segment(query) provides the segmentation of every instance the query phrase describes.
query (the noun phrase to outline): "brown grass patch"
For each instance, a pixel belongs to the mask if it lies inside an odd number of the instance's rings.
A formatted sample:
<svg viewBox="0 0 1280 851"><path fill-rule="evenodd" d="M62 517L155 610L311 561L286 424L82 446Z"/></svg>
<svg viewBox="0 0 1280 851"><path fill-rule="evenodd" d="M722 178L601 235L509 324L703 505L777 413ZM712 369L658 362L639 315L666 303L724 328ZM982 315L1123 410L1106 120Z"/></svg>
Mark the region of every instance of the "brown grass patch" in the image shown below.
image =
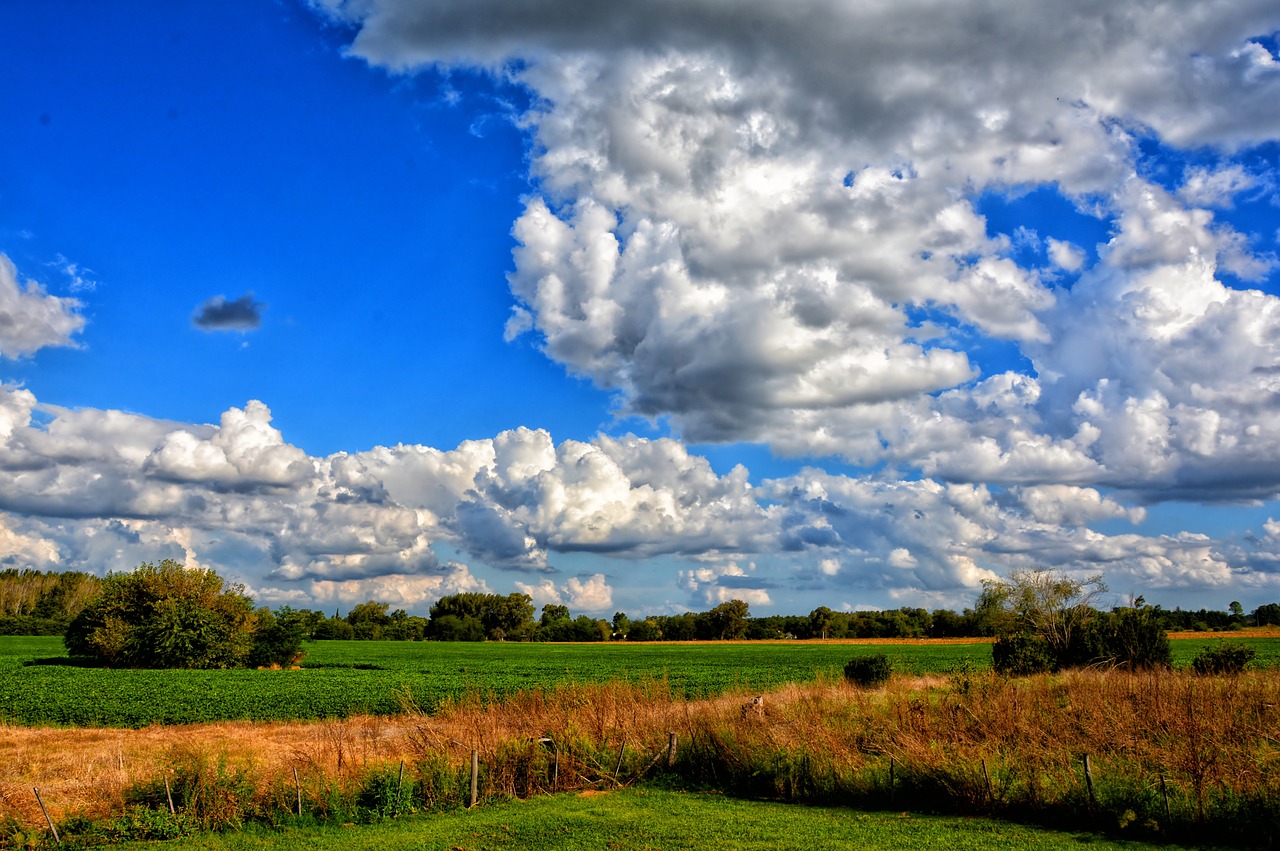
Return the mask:
<svg viewBox="0 0 1280 851"><path fill-rule="evenodd" d="M474 749L483 765L482 797L525 796L551 791L607 792L667 769L694 785L780 799L957 809L970 812L1057 813L1059 818L1110 818L1115 823L1221 829L1236 824L1257 832L1239 813L1280 820L1280 671L1254 671L1235 677L1198 677L1182 670L1141 673L1080 671L1018 680L1003 679L986 672L963 676L894 677L885 687L864 690L833 680L777 688L752 705L753 691L689 701L671 693L667 684L576 684L521 692L497 704L473 695L445 704L432 713L314 723L228 723L122 730L0 727L0 816L38 825L40 815L30 788L37 785L56 819L75 812L99 818L120 813L128 791L195 759L243 770L256 786L259 808L287 805L293 770L317 801L322 788L354 788L403 761L421 784L423 800L453 800ZM1098 801L1086 797L1081 764L1083 754L1091 755ZM678 758L669 761L668 744L675 734Z"/></svg>

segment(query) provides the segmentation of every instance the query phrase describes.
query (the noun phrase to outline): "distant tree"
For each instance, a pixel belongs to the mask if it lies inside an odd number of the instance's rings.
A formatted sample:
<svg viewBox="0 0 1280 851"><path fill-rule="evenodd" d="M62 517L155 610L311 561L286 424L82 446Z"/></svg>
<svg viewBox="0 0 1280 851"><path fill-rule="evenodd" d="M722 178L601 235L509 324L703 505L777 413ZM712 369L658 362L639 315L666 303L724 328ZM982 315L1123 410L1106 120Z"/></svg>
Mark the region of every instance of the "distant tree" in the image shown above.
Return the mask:
<svg viewBox="0 0 1280 851"><path fill-rule="evenodd" d="M658 641L662 639L663 635L657 620L653 616L643 620L632 622L626 635L627 641Z"/></svg>
<svg viewBox="0 0 1280 851"><path fill-rule="evenodd" d="M443 596L431 607L430 614L431 620L446 616L454 616L464 621L469 617L481 622L484 636L494 640L526 640L530 638L534 627L532 599L527 594L515 593L505 596L489 594L465 593ZM430 629L431 637L437 638L441 631Z"/></svg>
<svg viewBox="0 0 1280 851"><path fill-rule="evenodd" d="M747 603L738 599L733 599L718 605L707 613L714 636L720 639L741 639L746 631L749 614L749 608Z"/></svg>
<svg viewBox="0 0 1280 851"><path fill-rule="evenodd" d="M834 621L834 613L829 607L821 606L812 611L809 616L810 635L815 638L828 638Z"/></svg>
<svg viewBox="0 0 1280 851"><path fill-rule="evenodd" d="M944 609L937 609L932 612L931 626L929 635L934 638L955 637L969 635L965 618L953 611Z"/></svg>
<svg viewBox="0 0 1280 851"><path fill-rule="evenodd" d="M247 660L249 665L255 667L266 667L270 666L289 667L300 661L303 655L302 644L308 625L309 613L295 611L286 606L274 613L264 607L257 611L257 623L253 644Z"/></svg>
<svg viewBox="0 0 1280 851"><path fill-rule="evenodd" d="M631 625L630 618L623 612L619 611L614 614L611 624L611 637L620 640L625 640Z"/></svg>
<svg viewBox="0 0 1280 851"><path fill-rule="evenodd" d="M91 658L109 667L158 668L230 668L247 664L260 621L253 604L241 585L228 585L213 570L189 569L168 559L157 565L145 563L132 572L112 573L103 580L99 592L70 623L64 641L71 655Z"/></svg>
<svg viewBox="0 0 1280 851"><path fill-rule="evenodd" d="M325 618L316 623L312 631L312 639L317 640L352 640L355 635L353 626L335 613L332 617Z"/></svg>
<svg viewBox="0 0 1280 851"><path fill-rule="evenodd" d="M483 641L485 636L483 626L480 620L474 616L466 615L461 616L450 614L446 614L430 618L428 635L431 639L442 641Z"/></svg>
<svg viewBox="0 0 1280 851"><path fill-rule="evenodd" d="M64 634L68 624L82 609L87 601L97 592L101 579L90 574L76 571L61 572L6 568L0 571L0 634L59 635Z"/></svg>
<svg viewBox="0 0 1280 851"><path fill-rule="evenodd" d="M352 627L354 638L361 640L379 640L383 638L384 630L392 624L392 619L387 613L390 604L372 601L355 605L348 614L346 620Z"/></svg>
<svg viewBox="0 0 1280 851"><path fill-rule="evenodd" d="M1280 604L1276 603L1270 603L1259 606L1253 613L1253 622L1257 626L1280 625Z"/></svg>
<svg viewBox="0 0 1280 851"><path fill-rule="evenodd" d="M687 641L696 639L696 618L692 612L687 612L677 615L661 616L656 619L663 640L670 641Z"/></svg>
<svg viewBox="0 0 1280 851"><path fill-rule="evenodd" d="M540 625L544 627L557 621L563 620L567 621L572 619L572 615L568 607L560 604L547 604L542 607L540 621Z"/></svg>

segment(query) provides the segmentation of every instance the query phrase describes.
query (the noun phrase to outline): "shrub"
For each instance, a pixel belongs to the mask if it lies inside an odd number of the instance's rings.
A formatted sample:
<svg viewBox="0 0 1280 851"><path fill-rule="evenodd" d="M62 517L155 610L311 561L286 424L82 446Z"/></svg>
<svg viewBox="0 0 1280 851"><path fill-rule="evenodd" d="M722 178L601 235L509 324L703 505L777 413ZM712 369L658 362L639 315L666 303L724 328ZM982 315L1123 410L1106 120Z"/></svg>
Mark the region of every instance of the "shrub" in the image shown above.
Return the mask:
<svg viewBox="0 0 1280 851"><path fill-rule="evenodd" d="M889 680L892 672L892 664L886 654L881 653L872 655L852 658L844 665L844 676L846 680L858 686L869 687L883 684Z"/></svg>
<svg viewBox="0 0 1280 851"><path fill-rule="evenodd" d="M102 581L99 592L71 622L63 640L71 655L89 657L109 667L150 668L229 668L243 665L250 652L258 622L251 600L240 585L226 587L223 579L211 570L190 569L167 559L158 565L144 563L131 573L112 573Z"/></svg>
<svg viewBox="0 0 1280 851"><path fill-rule="evenodd" d="M271 666L288 667L298 663L304 654L302 648L305 626L304 620L298 613L286 608L274 615L269 609L263 608L256 612L258 621L253 645L248 657L248 665L255 667L266 667Z"/></svg>
<svg viewBox="0 0 1280 851"><path fill-rule="evenodd" d="M1111 614L1098 616L1085 631L1079 646L1073 652L1069 665L1100 665L1120 667L1132 670L1146 670L1158 667L1170 667L1172 660L1171 649L1166 631L1150 607L1137 605L1116 609Z"/></svg>
<svg viewBox="0 0 1280 851"><path fill-rule="evenodd" d="M1026 634L1012 634L1000 637L993 645L992 650L993 669L999 674L1006 676L1022 676L1050 672L1056 667L1054 654L1048 642L1037 636Z"/></svg>
<svg viewBox="0 0 1280 851"><path fill-rule="evenodd" d="M1241 673L1256 656L1256 650L1251 647L1229 642L1220 642L1217 646L1204 648L1192 661L1192 668L1198 674L1205 675Z"/></svg>

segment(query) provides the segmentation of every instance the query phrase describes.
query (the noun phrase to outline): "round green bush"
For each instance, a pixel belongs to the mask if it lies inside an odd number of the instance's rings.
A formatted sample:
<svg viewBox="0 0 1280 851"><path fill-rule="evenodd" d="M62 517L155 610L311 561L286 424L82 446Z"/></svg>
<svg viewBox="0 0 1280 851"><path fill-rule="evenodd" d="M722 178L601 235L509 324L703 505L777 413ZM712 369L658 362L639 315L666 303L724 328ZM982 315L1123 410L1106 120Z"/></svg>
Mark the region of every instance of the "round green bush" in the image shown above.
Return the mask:
<svg viewBox="0 0 1280 851"><path fill-rule="evenodd" d="M880 685L888 681L892 673L892 664L885 653L852 658L844 667L844 675L846 680L861 687L867 687Z"/></svg>
<svg viewBox="0 0 1280 851"><path fill-rule="evenodd" d="M1252 647L1230 642L1221 642L1215 646L1205 648L1192 660L1192 668L1198 675L1240 674L1256 656L1256 650Z"/></svg>

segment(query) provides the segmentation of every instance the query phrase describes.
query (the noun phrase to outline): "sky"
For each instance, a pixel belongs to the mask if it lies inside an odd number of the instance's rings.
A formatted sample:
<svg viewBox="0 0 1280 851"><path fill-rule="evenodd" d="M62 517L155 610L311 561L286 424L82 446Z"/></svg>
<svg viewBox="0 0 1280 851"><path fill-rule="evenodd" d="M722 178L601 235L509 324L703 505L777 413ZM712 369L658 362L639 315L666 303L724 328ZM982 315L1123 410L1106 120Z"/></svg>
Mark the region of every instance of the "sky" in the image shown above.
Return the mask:
<svg viewBox="0 0 1280 851"><path fill-rule="evenodd" d="M520 593L585 614L669 614L744 599L754 615L972 605L984 582L1036 567L1103 578L1116 605L1138 595L1172 609L1280 601L1280 14L1273 1L1038 3L996 0L524 0L186 0L177 3L8 0L0 8L0 567L108 572L168 558L218 571L268 605L344 610L371 598L420 615L446 593Z"/></svg>

